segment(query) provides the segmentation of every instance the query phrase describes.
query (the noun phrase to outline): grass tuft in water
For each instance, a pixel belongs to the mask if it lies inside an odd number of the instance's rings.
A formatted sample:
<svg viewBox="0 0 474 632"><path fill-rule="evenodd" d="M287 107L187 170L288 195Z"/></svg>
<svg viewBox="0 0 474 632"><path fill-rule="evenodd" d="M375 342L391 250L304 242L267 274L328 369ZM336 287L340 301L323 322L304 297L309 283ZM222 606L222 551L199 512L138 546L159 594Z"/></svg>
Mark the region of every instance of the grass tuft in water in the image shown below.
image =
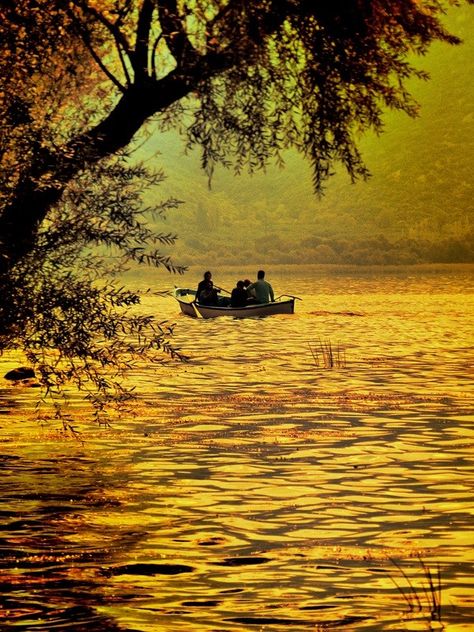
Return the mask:
<svg viewBox="0 0 474 632"><path fill-rule="evenodd" d="M403 586L402 582L397 580L392 575L390 578L407 604L410 612L429 612L432 621L441 622L441 592L442 592L440 568L438 563L435 571L429 568L422 558L418 557L423 573L423 580L420 585L415 585L401 566L401 565L391 558L391 562L396 566L405 581Z"/></svg>
<svg viewBox="0 0 474 632"><path fill-rule="evenodd" d="M338 342L337 346L334 349L330 340L323 341L319 338L317 346L310 343L308 344L314 363L317 368L322 367L327 369L338 368L346 368L346 356L345 351Z"/></svg>

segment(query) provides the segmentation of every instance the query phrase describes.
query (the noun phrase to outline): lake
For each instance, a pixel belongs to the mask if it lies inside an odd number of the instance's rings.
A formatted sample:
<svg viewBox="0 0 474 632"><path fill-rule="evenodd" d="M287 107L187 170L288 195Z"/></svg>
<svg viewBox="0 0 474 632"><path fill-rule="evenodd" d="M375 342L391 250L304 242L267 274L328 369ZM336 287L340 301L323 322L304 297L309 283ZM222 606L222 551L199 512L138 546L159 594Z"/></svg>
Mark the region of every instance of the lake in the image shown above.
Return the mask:
<svg viewBox="0 0 474 632"><path fill-rule="evenodd" d="M338 268L322 267L268 269L267 277L277 293L298 295L295 315L243 320L232 319L200 320L180 316L177 303L169 296L147 296L143 307L176 323L174 344L190 357L190 362L137 366L130 379L141 394L133 409L105 429L88 424L80 402L73 397L72 416L82 429L82 441L61 436L54 423L40 425L33 412L38 390L1 384L0 629L51 630L195 631L304 630L474 630L473 521L474 370L473 365L474 266L437 266L386 268ZM174 283L195 288L203 273L199 270L179 278L158 276L155 289L171 288ZM213 270L215 283L231 290L239 276L239 270ZM2 375L19 361L11 355L2 360Z"/></svg>

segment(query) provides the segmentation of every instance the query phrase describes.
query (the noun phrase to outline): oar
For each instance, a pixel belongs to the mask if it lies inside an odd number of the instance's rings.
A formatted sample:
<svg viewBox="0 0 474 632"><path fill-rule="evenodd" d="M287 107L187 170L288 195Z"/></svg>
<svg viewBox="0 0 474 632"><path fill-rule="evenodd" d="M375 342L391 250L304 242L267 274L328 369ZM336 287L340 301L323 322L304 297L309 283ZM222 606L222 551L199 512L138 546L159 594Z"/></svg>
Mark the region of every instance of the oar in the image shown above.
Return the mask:
<svg viewBox="0 0 474 632"><path fill-rule="evenodd" d="M214 288L218 291L223 291L228 294L231 295L231 292L224 288L218 286L214 286Z"/></svg>
<svg viewBox="0 0 474 632"><path fill-rule="evenodd" d="M281 298L286 297L298 300L303 300L302 298L292 295L284 294L279 296L274 300L277 300Z"/></svg>
<svg viewBox="0 0 474 632"><path fill-rule="evenodd" d="M198 318L203 318L198 309L197 308L195 301L193 301L189 304L191 304L195 313L195 316Z"/></svg>

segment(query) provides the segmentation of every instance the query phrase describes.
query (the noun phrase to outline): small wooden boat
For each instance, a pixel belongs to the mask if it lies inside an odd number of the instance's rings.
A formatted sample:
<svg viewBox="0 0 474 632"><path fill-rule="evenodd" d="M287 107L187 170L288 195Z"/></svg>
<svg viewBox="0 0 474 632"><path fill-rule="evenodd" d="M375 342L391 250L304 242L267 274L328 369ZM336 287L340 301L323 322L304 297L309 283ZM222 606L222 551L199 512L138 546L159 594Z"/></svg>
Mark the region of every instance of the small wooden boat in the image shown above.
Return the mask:
<svg viewBox="0 0 474 632"><path fill-rule="evenodd" d="M173 295L178 302L182 313L188 316L207 319L222 316L229 316L237 318L262 317L271 315L282 314L294 314L294 309L295 297L289 296L279 297L274 302L262 304L253 304L243 307L219 306L211 306L201 305L195 302L195 291L189 289L175 288Z"/></svg>
<svg viewBox="0 0 474 632"><path fill-rule="evenodd" d="M173 295L180 305L181 311L184 314L192 317L196 317L197 315L191 301L194 301L196 293L194 290L178 288L174 288Z"/></svg>

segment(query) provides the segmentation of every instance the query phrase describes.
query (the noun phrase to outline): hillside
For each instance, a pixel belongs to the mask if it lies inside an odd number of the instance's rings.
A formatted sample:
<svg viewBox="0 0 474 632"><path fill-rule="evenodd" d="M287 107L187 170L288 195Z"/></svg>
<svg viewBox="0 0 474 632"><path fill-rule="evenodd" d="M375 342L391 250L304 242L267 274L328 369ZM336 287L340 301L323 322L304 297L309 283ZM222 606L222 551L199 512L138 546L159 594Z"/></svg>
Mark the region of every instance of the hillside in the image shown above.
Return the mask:
<svg viewBox="0 0 474 632"><path fill-rule="evenodd" d="M465 39L459 47L437 44L426 57L416 60L417 66L427 70L432 78L427 82L413 81L409 87L421 106L420 117L414 120L398 113L386 113L386 130L380 137L368 136L361 140L361 147L372 176L367 182L350 183L347 174L338 171L328 182L324 197L320 200L313 195L310 167L297 154L287 154L285 169L269 166L266 173L236 176L223 168L218 170L209 190L206 177L200 169L198 153L185 155L183 142L176 134L154 135L137 152L138 157L166 170L167 180L162 188L163 196L171 195L184 201L183 207L167 219L168 228L180 235L179 243L173 250L173 257L181 263L206 265L221 261L237 264L243 260L257 263L397 263L474 261L473 189L472 185L474 101L474 54L472 37L474 13L471 7L451 13L449 23L451 30Z"/></svg>

